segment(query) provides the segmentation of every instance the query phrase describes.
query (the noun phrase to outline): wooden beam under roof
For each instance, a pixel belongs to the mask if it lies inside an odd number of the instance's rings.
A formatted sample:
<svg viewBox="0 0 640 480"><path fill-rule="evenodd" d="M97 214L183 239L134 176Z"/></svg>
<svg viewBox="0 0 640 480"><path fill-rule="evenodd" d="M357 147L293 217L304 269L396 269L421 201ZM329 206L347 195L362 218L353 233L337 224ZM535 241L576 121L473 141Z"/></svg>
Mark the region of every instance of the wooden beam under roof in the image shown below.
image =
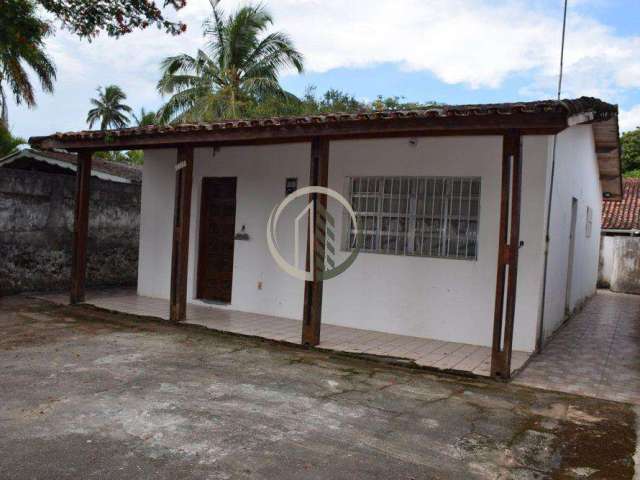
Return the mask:
<svg viewBox="0 0 640 480"><path fill-rule="evenodd" d="M42 149L65 149L76 152L84 149L101 150L114 150L172 148L182 145L199 146L222 145L245 145L269 143L307 142L320 137L336 140L356 138L381 138L398 136L503 135L507 130L517 129L528 135L548 135L557 133L567 128L567 113L555 112L530 113L516 112L508 114L474 115L442 117L414 117L323 122L316 123L276 125L255 127L249 126L208 129L195 127L189 131L182 131L178 128L167 127L163 130L135 133L131 130L111 132L104 132L31 138L29 143Z"/></svg>

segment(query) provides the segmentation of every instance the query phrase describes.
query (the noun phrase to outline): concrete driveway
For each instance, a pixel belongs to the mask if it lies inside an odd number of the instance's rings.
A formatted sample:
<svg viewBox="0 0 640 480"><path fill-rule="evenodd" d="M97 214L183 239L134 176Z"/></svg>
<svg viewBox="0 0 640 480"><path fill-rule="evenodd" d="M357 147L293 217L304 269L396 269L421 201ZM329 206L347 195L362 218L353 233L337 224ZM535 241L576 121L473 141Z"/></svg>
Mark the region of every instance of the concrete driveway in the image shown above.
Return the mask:
<svg viewBox="0 0 640 480"><path fill-rule="evenodd" d="M216 333L194 326L179 326L81 307L63 307L17 297L0 299L0 478L22 479L135 478L172 479L363 479L586 478L633 479L636 436L634 411L625 404L484 381L441 376Z"/></svg>

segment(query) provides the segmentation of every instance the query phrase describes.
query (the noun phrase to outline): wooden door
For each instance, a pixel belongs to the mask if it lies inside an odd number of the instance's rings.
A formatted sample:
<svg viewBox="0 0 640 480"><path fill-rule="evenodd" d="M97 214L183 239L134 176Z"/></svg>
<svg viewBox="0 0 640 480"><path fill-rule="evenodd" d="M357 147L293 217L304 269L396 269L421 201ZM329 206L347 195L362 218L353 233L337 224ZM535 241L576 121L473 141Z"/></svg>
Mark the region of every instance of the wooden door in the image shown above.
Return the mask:
<svg viewBox="0 0 640 480"><path fill-rule="evenodd" d="M230 303L232 291L233 263L235 227L236 197L236 177L209 177L203 178L201 199L198 265L197 292L197 298L202 299Z"/></svg>

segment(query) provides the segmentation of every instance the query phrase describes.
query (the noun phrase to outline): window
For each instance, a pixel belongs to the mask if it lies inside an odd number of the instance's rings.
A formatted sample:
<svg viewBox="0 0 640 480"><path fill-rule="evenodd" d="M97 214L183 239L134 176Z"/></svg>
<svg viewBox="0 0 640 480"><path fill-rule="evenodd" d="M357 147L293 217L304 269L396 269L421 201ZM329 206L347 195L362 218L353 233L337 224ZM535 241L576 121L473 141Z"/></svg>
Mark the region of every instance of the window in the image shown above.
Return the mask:
<svg viewBox="0 0 640 480"><path fill-rule="evenodd" d="M587 205L586 216L586 220L585 224L586 228L586 232L585 233L587 238L591 238L592 232L592 224L593 210L589 207Z"/></svg>
<svg viewBox="0 0 640 480"><path fill-rule="evenodd" d="M473 260L477 259L477 243L481 182L479 177L349 177L347 181L347 195L356 214L360 228L363 232L361 251L375 253L430 257L440 257ZM356 241L353 227L349 219L345 218L343 246L348 250L354 246Z"/></svg>

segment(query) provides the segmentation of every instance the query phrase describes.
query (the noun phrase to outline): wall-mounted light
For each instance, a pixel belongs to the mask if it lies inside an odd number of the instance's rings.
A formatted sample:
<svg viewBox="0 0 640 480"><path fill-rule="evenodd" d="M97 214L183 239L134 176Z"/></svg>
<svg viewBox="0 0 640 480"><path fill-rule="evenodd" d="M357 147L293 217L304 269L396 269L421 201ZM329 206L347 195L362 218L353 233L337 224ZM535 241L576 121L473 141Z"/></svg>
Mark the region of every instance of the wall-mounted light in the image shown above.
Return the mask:
<svg viewBox="0 0 640 480"><path fill-rule="evenodd" d="M297 190L298 180L296 177L291 177L286 179L285 188L285 195L289 195Z"/></svg>

